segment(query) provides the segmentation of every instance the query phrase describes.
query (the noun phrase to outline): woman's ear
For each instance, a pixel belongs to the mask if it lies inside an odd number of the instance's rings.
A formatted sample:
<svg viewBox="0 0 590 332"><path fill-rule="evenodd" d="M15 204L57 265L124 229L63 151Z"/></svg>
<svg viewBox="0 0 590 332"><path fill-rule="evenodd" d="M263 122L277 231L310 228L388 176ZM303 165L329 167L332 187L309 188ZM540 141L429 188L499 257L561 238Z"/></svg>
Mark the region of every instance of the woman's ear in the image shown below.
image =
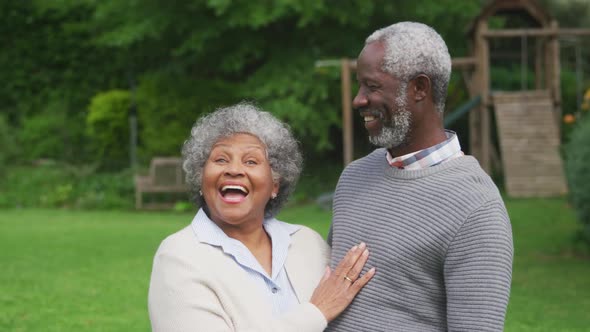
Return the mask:
<svg viewBox="0 0 590 332"><path fill-rule="evenodd" d="M273 189L271 195L271 199L275 199L277 197L279 190L279 181L274 181L273 184Z"/></svg>

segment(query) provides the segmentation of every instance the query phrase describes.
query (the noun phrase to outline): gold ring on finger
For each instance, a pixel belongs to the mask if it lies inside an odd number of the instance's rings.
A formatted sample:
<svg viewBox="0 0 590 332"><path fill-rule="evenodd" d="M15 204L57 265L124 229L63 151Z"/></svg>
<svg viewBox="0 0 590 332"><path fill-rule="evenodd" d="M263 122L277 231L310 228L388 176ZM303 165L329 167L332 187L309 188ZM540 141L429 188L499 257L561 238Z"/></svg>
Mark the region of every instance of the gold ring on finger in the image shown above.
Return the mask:
<svg viewBox="0 0 590 332"><path fill-rule="evenodd" d="M354 281L349 277L345 275L344 278L344 279L350 281L348 282L354 283Z"/></svg>

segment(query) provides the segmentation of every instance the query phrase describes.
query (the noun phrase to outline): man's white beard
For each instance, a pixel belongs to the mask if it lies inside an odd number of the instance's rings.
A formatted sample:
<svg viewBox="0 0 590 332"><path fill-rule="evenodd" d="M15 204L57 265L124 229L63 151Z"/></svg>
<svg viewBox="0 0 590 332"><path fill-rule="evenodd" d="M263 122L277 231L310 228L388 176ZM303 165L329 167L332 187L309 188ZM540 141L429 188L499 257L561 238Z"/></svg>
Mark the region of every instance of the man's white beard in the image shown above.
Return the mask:
<svg viewBox="0 0 590 332"><path fill-rule="evenodd" d="M407 108L406 88L408 84L401 84L399 88L399 93L395 101L396 112L392 114L390 123L384 123L380 133L375 136L369 136L369 140L372 144L389 149L398 147L406 143L410 129L411 121L411 113Z"/></svg>

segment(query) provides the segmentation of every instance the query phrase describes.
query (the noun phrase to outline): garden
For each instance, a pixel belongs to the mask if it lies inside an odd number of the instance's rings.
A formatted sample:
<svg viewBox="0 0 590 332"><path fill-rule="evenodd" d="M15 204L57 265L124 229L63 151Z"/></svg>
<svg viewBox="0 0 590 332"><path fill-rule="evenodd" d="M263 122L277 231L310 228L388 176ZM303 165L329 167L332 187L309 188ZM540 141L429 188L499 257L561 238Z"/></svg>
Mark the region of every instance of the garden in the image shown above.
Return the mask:
<svg viewBox="0 0 590 332"><path fill-rule="evenodd" d="M154 157L178 157L182 145L196 119L218 107L249 99L290 125L303 150L305 167L296 191L278 219L309 226L326 237L332 216L328 201L343 168L343 134L340 66L319 66L323 60L340 63L341 58L355 59L369 33L393 22L408 20L423 22L435 28L445 40L453 58L467 57L471 47L464 32L490 0L424 1L418 7L412 2L354 0L345 5L328 0L298 1L287 0L257 1L64 0L60 1L0 1L0 31L3 37L0 61L0 191L0 331L149 331L147 296L153 256L162 239L190 224L196 208L186 194L152 194L147 200L172 203L171 208L154 211L134 209L134 176L147 173L150 162ZM569 193L552 197L515 198L508 196L501 167L494 167L490 173L502 191L511 221L514 241L513 279L504 331L590 331L590 89L590 38L572 37L563 41L560 51L559 149ZM512 91L534 86L536 63L521 52L528 39L524 38L500 44L509 48L495 55L489 70L493 89ZM564 27L590 28L590 3L583 1L539 0L540 4ZM445 115L458 110L470 99L464 73L454 70L450 81ZM354 158L360 158L374 148L367 142L360 118L352 122ZM464 114L448 128L457 132L464 151L470 155L470 117ZM531 19L518 16L490 20L493 28L514 29ZM499 146L495 123L492 118L490 144Z"/></svg>
<svg viewBox="0 0 590 332"><path fill-rule="evenodd" d="M0 278L0 331L26 331L148 331L150 326L147 311L147 293L153 255L162 239L189 224L193 213L164 212L76 211L59 209L0 210L0 259L3 263ZM534 331L588 331L590 300L590 255L581 253L572 240L580 229L571 206L564 198L549 199L507 199L506 203L511 219L514 238L515 253L511 294L506 321L505 331L521 332ZM314 204L287 207L279 216L281 220L308 225L325 236L328 230L331 214Z"/></svg>

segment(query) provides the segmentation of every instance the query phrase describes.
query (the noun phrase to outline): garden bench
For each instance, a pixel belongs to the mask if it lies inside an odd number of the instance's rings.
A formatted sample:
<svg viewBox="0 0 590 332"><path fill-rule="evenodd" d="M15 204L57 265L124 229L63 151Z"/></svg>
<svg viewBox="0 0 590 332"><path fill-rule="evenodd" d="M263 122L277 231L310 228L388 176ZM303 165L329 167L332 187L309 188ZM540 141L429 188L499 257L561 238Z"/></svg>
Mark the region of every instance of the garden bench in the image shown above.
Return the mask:
<svg viewBox="0 0 590 332"><path fill-rule="evenodd" d="M136 209L149 208L162 208L171 207L173 203L157 203L143 204L143 193L185 193L189 191L184 179L184 173L182 169L182 159L174 157L156 157L151 160L149 170L149 174L145 176L135 175L135 189Z"/></svg>

